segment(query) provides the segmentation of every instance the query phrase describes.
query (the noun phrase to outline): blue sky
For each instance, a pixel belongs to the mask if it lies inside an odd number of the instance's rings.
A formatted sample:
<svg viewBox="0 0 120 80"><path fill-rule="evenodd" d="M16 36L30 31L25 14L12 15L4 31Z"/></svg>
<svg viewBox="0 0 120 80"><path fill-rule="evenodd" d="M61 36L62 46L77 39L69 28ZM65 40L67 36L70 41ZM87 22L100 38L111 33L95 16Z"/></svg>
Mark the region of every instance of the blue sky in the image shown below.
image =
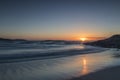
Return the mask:
<svg viewBox="0 0 120 80"><path fill-rule="evenodd" d="M34 39L64 39L66 40L73 39L73 40L78 38L79 37L105 37L109 36L113 34L120 34L120 9L120 1L118 0L1 0L0 3L0 12L1 10L0 19L0 37L11 38L15 38Z"/></svg>

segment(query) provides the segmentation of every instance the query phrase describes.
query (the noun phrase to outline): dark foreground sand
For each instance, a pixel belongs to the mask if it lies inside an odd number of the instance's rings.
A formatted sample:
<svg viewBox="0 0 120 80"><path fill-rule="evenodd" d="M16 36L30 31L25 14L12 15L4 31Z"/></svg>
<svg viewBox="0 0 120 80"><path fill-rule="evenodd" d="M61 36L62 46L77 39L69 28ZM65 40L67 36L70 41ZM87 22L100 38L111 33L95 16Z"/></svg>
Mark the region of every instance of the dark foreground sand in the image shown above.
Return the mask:
<svg viewBox="0 0 120 80"><path fill-rule="evenodd" d="M114 67L105 69L100 71L95 72L81 77L70 79L73 80L120 80L120 66L116 67Z"/></svg>

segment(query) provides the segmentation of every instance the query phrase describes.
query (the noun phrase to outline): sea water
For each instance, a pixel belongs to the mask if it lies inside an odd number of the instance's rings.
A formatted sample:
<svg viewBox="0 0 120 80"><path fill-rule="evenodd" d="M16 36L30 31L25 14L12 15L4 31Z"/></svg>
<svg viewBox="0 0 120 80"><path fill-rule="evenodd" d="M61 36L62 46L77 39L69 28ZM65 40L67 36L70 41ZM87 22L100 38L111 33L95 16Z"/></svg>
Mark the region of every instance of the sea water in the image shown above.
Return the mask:
<svg viewBox="0 0 120 80"><path fill-rule="evenodd" d="M98 47L89 46L85 45L75 44L68 45L62 44L46 44L32 43L22 44L17 42L15 43L0 43L0 80L68 80L74 77L85 75L98 70L108 67L112 66L116 66L120 65L120 59L115 57L114 56L114 51L113 49L109 49Z"/></svg>

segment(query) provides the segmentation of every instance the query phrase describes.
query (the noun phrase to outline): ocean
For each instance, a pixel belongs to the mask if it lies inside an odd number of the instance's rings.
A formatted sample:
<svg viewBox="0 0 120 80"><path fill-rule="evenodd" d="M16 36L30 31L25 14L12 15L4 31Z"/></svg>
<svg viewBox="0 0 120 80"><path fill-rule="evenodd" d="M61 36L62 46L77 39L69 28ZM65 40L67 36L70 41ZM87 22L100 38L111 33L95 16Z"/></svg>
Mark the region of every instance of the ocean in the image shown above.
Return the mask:
<svg viewBox="0 0 120 80"><path fill-rule="evenodd" d="M113 49L98 47L90 46L82 44L65 44L62 42L45 41L29 42L20 41L16 41L14 42L0 42L0 80L68 80L72 78L85 75L107 67L120 65L120 59L115 57L114 56L115 49Z"/></svg>

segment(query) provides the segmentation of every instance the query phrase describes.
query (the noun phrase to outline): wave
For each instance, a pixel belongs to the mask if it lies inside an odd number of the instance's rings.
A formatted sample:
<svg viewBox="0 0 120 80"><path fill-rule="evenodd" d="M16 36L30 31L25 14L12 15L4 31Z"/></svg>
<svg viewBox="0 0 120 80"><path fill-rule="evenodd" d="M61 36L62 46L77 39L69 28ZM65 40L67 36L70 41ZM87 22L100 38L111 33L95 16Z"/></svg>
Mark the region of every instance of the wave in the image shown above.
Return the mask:
<svg viewBox="0 0 120 80"><path fill-rule="evenodd" d="M60 48L52 49L46 49L42 50L38 49L27 49L29 50L24 49L20 50L10 50L10 51L8 50L6 54L5 52L7 51L3 52L5 51L2 51L3 53L0 54L0 63L16 62L27 61L29 61L39 59L39 60L44 59L56 58L68 56L78 55L82 54L93 53L106 50L106 48L102 48L96 47L86 46L83 48L82 49L80 45L79 47L81 48L77 48L74 46L72 46L72 48L69 46Z"/></svg>

